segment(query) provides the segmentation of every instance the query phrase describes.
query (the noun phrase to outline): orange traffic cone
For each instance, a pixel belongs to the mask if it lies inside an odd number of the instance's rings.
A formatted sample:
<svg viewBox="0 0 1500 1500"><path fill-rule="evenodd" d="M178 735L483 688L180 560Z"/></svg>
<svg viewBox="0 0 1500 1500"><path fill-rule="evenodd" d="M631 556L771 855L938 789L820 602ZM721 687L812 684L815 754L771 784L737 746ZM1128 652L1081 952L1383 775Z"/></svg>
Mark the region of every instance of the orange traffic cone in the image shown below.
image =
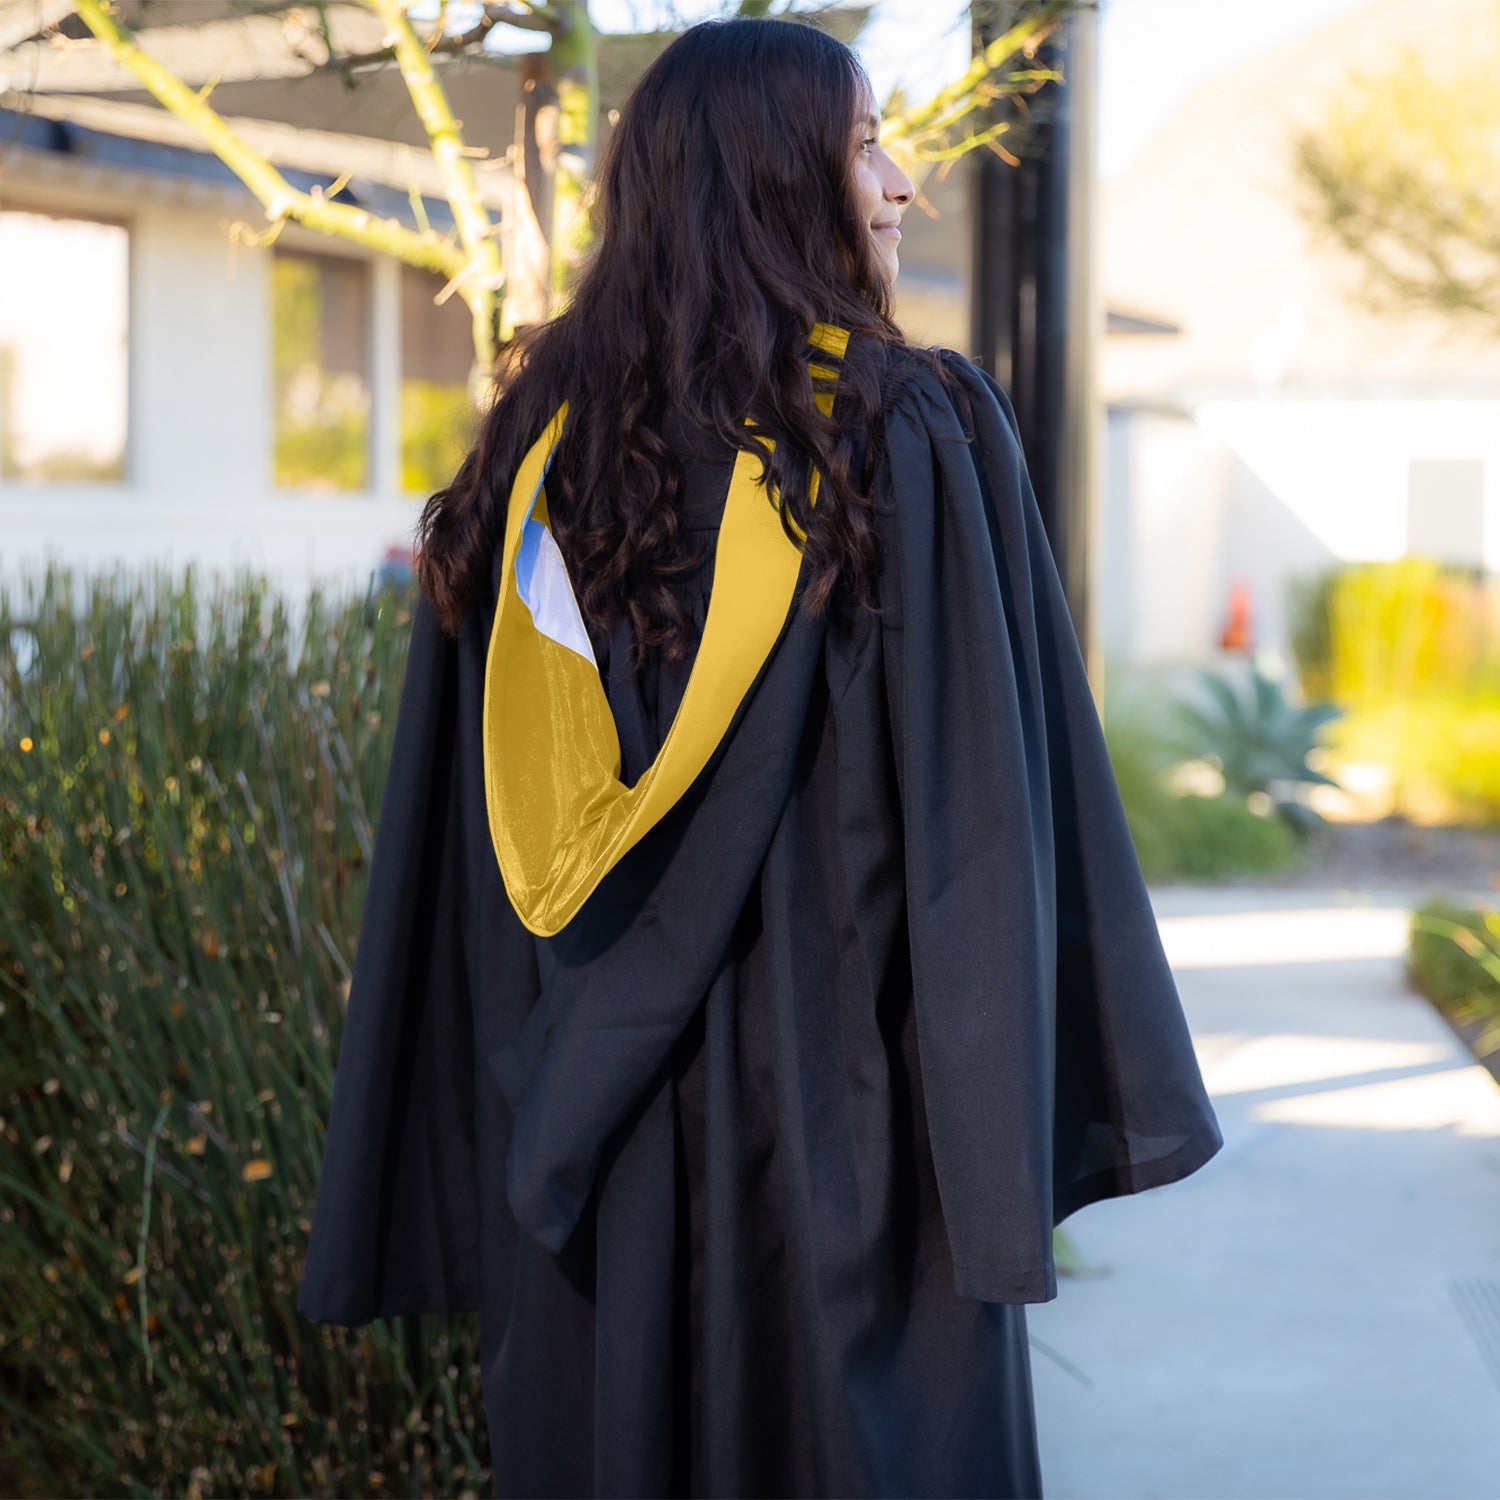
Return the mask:
<svg viewBox="0 0 1500 1500"><path fill-rule="evenodd" d="M1254 641L1251 619L1251 594L1248 579L1236 578L1231 584L1227 622L1220 638L1220 646L1223 650L1248 652L1253 649Z"/></svg>

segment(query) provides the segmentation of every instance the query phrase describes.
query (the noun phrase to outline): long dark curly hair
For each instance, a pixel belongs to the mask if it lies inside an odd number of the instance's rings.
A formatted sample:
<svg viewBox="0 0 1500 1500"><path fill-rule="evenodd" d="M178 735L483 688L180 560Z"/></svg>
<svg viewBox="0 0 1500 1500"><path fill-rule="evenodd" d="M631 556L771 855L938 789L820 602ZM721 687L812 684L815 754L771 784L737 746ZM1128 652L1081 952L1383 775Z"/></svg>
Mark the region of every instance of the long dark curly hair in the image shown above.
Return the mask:
<svg viewBox="0 0 1500 1500"><path fill-rule="evenodd" d="M876 550L868 490L889 349L905 345L864 223L855 211L851 183L859 126L872 98L863 66L847 46L808 23L736 18L696 25L672 42L647 69L622 109L601 166L593 208L595 239L565 311L510 343L495 370L497 396L481 420L479 435L450 486L429 497L417 526L416 574L446 630L453 635L491 580L511 482L526 451L565 399L570 413L548 477L548 515L586 617L606 627L628 613L637 662L649 644L677 660L688 650L690 621L672 581L695 561L677 511L679 468L661 433L665 414L673 407L735 447L766 453L757 433L775 441L768 472L810 563L802 607L820 613L839 589L869 607ZM819 411L807 373L809 333L818 321L851 331L840 384L840 422ZM808 498L813 468L821 475L816 506Z"/></svg>

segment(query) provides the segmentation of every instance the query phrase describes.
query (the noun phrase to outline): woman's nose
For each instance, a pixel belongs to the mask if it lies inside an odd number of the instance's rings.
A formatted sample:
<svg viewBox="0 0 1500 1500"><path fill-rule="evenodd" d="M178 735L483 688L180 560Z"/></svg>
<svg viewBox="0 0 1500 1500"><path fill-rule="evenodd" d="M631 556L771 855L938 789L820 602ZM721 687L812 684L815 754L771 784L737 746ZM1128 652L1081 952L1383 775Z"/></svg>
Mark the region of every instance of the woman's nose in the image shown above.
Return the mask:
<svg viewBox="0 0 1500 1500"><path fill-rule="evenodd" d="M915 193L914 183L893 161L891 167L891 176L886 185L885 196L892 201L905 205L911 201Z"/></svg>

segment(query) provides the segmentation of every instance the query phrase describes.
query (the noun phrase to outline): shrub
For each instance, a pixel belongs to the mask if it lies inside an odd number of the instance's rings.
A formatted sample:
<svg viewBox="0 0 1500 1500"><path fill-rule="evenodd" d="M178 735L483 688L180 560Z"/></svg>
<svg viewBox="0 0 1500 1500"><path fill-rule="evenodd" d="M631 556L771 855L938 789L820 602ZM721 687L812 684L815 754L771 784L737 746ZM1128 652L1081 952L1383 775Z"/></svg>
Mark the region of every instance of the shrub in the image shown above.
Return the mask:
<svg viewBox="0 0 1500 1500"><path fill-rule="evenodd" d="M1500 1051L1500 910L1474 910L1438 897L1413 911L1406 968L1412 983L1461 1028L1474 1032L1470 1044L1481 1059Z"/></svg>
<svg viewBox="0 0 1500 1500"><path fill-rule="evenodd" d="M1121 701L1107 698L1104 725L1111 763L1143 874L1148 880L1211 879L1231 875L1275 872L1295 866L1301 858L1300 846L1291 828L1282 820L1263 817L1251 809L1243 795L1206 796L1177 794L1168 783L1169 774L1191 749L1170 712L1143 699Z"/></svg>
<svg viewBox="0 0 1500 1500"><path fill-rule="evenodd" d="M1285 586L1288 641L1303 693L1310 700L1321 700L1328 696L1332 679L1333 644L1330 600L1335 581L1344 570L1342 565L1322 568L1311 574L1289 578Z"/></svg>
<svg viewBox="0 0 1500 1500"><path fill-rule="evenodd" d="M1175 845L1174 876L1186 879L1213 879L1231 876L1261 874L1297 868L1302 858L1302 846L1289 824L1283 819L1256 813L1243 800L1232 796L1209 797L1190 793L1174 799Z"/></svg>
<svg viewBox="0 0 1500 1500"><path fill-rule="evenodd" d="M1287 582L1288 631L1304 692L1311 696L1330 696L1348 708L1376 708L1407 697L1481 690L1500 691L1500 592L1489 577L1418 555L1389 561L1340 564Z"/></svg>
<svg viewBox="0 0 1500 1500"><path fill-rule="evenodd" d="M1500 719L1500 593L1493 576L1415 556L1394 561L1340 565L1288 584L1289 629L1304 693L1333 698L1348 712L1330 732L1330 744L1341 760L1376 762L1390 768L1392 809L1430 821L1494 822L1500 815L1500 758L1492 752Z"/></svg>
<svg viewBox="0 0 1500 1500"><path fill-rule="evenodd" d="M314 594L300 622L257 578L204 590L195 577L97 580L78 592L67 574L52 573L0 606L0 1064L0 1244L6 1303L0 1403L15 1425L8 1460L41 1494L477 1492L483 1477L475 1330L456 1320L395 1320L352 1331L311 1324L294 1312L337 1043L408 637L411 596L387 590L340 604Z"/></svg>

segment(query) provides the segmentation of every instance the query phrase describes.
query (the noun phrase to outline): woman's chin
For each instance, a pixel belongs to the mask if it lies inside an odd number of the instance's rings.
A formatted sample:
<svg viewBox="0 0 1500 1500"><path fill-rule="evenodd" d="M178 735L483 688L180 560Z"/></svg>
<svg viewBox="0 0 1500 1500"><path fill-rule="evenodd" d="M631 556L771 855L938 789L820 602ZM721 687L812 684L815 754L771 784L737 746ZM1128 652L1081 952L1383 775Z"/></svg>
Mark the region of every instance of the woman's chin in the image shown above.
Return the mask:
<svg viewBox="0 0 1500 1500"><path fill-rule="evenodd" d="M874 254L874 267L880 274L880 278L887 285L892 284L901 268L900 258L895 253L895 246L877 245Z"/></svg>

